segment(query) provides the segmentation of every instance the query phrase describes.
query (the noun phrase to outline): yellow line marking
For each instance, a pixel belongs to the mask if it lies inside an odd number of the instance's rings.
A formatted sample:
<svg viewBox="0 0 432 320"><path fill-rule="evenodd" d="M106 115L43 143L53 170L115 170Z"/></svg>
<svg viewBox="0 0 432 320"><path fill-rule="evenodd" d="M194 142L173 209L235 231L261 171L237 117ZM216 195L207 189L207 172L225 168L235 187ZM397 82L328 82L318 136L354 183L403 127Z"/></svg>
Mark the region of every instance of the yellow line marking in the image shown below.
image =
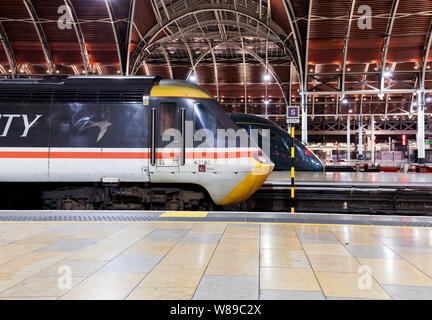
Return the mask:
<svg viewBox="0 0 432 320"><path fill-rule="evenodd" d="M196 217L206 217L208 214L208 212L199 212L181 211L169 211L160 215L160 217L187 217L191 218Z"/></svg>

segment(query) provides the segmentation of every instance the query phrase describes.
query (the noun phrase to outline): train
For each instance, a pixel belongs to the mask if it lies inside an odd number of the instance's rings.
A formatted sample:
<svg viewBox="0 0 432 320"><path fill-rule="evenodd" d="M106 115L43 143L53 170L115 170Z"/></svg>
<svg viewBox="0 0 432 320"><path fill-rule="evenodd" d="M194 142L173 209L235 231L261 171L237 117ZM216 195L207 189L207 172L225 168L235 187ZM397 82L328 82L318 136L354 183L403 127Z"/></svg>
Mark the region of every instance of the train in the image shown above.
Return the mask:
<svg viewBox="0 0 432 320"><path fill-rule="evenodd" d="M291 156L292 138L288 133L279 127L276 123L264 118L255 115L247 114L230 114L231 119L241 128L246 130L248 133L263 150L267 152L270 157L271 161L275 164L274 171L291 171ZM321 160L305 145L301 142L295 139L294 162L295 171L324 171L325 168ZM267 128L270 136L268 138L268 151L263 146L263 134ZM253 130L257 130L257 134L252 133Z"/></svg>
<svg viewBox="0 0 432 320"><path fill-rule="evenodd" d="M210 210L215 206L225 206L243 203L260 187L274 168L274 163L248 135L243 132L223 110L212 94L198 85L183 80L165 80L155 76L126 77L106 76L47 76L40 79L16 79L0 80L0 202L3 208L34 208L36 202L44 209L76 210L97 209Z"/></svg>

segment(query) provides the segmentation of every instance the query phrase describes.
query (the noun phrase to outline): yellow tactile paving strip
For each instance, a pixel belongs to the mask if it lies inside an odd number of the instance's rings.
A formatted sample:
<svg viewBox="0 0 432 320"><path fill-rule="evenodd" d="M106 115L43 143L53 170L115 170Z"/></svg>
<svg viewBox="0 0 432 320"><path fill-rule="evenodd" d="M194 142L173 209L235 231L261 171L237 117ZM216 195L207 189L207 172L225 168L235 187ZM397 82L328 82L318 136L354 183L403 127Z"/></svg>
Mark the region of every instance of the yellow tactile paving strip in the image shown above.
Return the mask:
<svg viewBox="0 0 432 320"><path fill-rule="evenodd" d="M207 216L208 214L208 212L199 212L189 211L191 212L183 211L173 211L171 212L166 212L160 215L160 217L183 217L192 218L197 217L202 218Z"/></svg>
<svg viewBox="0 0 432 320"><path fill-rule="evenodd" d="M0 299L189 299L196 298L235 299L241 297L252 299L270 297L274 299L342 298L377 299L401 298L407 292L417 299L432 297L432 228L398 227L292 224L181 223L145 222L13 222L0 224Z"/></svg>

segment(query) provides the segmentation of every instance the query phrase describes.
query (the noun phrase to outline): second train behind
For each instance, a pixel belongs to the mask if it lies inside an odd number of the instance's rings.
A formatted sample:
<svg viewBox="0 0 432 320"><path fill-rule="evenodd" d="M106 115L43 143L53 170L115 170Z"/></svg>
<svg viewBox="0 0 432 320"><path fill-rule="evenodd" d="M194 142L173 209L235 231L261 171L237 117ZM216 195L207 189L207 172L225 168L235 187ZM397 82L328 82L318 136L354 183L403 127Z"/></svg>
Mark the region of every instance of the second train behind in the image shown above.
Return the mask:
<svg viewBox="0 0 432 320"><path fill-rule="evenodd" d="M275 165L274 171L287 171L291 170L291 154L292 140L291 136L274 122L261 117L249 114L230 114L231 118L238 127L246 130L251 137L255 137L251 130L257 130L259 136L255 138L261 149L262 147L263 135L267 134L267 131L270 135L270 149L268 154ZM300 141L295 140L294 151L295 155L294 164L296 171L324 171L324 166L320 159Z"/></svg>

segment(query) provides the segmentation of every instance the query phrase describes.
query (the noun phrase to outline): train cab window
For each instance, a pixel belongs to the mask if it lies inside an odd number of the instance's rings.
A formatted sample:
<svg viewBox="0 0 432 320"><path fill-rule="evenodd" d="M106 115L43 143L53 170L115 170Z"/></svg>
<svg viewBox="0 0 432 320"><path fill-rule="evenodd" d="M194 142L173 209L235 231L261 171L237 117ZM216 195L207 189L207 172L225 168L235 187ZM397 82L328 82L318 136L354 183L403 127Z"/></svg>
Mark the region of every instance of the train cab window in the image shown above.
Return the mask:
<svg viewBox="0 0 432 320"><path fill-rule="evenodd" d="M215 117L201 104L200 103L196 103L195 105L194 103L194 130L196 131L202 129L207 129L214 133L216 133L217 125L217 121Z"/></svg>
<svg viewBox="0 0 432 320"><path fill-rule="evenodd" d="M194 147L200 146L203 147L212 147L216 146L216 137L218 125L218 121L214 115L201 103L195 103L194 106L193 118L194 128Z"/></svg>

